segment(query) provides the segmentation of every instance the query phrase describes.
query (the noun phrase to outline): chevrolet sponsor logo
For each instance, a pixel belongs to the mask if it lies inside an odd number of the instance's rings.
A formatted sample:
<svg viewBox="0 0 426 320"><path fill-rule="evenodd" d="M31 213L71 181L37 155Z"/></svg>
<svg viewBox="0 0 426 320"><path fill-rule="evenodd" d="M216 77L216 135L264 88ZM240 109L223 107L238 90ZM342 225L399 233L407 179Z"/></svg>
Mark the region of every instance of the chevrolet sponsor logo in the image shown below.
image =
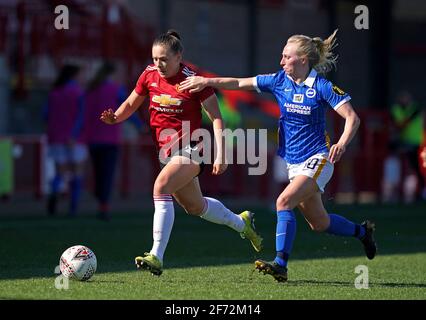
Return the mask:
<svg viewBox="0 0 426 320"><path fill-rule="evenodd" d="M159 95L161 96L155 95L153 96L152 101L160 104L160 106L177 106L181 105L182 101L182 100L175 98L171 97L171 95L163 94Z"/></svg>

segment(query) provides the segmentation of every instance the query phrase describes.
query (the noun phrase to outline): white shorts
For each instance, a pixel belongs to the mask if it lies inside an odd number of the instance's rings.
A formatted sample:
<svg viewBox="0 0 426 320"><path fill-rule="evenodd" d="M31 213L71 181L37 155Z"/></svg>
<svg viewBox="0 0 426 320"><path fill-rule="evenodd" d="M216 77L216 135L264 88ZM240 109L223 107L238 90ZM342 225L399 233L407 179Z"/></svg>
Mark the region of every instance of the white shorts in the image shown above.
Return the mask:
<svg viewBox="0 0 426 320"><path fill-rule="evenodd" d="M334 170L334 165L328 161L328 153L320 153L312 156L305 161L301 163L295 164L287 164L287 170L288 168L290 183L297 175L302 175L307 176L315 180L322 194L324 192L324 188L331 178Z"/></svg>
<svg viewBox="0 0 426 320"><path fill-rule="evenodd" d="M48 149L48 155L58 164L63 164L74 163L78 164L83 162L86 160L88 153L86 145L82 144L75 144L71 147L70 145L66 144L51 144Z"/></svg>

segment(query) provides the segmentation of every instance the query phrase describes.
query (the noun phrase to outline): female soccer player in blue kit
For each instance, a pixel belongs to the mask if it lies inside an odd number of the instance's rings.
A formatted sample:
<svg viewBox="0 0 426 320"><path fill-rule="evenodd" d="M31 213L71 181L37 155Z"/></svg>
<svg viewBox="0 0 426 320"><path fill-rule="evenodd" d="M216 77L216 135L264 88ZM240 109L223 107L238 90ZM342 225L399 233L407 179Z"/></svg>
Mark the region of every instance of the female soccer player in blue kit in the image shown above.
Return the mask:
<svg viewBox="0 0 426 320"><path fill-rule="evenodd" d="M375 225L368 220L360 224L356 224L337 214L328 214L322 202L321 194L332 175L335 163L339 161L356 132L360 122L349 101L351 97L318 73L325 74L335 66L337 60L332 50L335 46L336 31L324 41L317 37L313 38L303 35L294 35L289 38L283 50L280 64L283 69L273 74L244 78L216 78L190 77L181 83L180 90L199 91L206 87L231 90L254 90L273 93L280 107L278 154L286 160L289 172L290 183L279 196L276 202L277 217L276 238L276 257L271 263L260 259L255 261L255 268L273 276L279 282L287 281L287 264L296 232L296 221L293 209L297 206L307 222L314 231L349 237L356 237L361 241L368 259L374 259L377 249L373 234ZM338 141L330 147L330 139L326 131L325 111L329 104L345 121L344 130Z"/></svg>

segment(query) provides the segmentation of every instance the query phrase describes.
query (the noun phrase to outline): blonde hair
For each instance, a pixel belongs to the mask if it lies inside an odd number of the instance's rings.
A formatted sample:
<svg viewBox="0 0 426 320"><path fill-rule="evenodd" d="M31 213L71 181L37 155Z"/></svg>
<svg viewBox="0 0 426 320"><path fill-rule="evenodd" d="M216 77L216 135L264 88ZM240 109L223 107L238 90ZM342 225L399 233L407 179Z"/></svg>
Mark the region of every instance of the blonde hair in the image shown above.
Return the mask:
<svg viewBox="0 0 426 320"><path fill-rule="evenodd" d="M338 30L337 28L327 39L323 40L318 37L312 38L308 36L302 35L293 35L288 39L287 43L294 43L298 44L297 52L300 57L306 55L308 59L310 68L314 68L317 72L322 73L326 73L330 71L334 68L336 68L337 60L338 56L331 51L337 46L336 39L336 34Z"/></svg>

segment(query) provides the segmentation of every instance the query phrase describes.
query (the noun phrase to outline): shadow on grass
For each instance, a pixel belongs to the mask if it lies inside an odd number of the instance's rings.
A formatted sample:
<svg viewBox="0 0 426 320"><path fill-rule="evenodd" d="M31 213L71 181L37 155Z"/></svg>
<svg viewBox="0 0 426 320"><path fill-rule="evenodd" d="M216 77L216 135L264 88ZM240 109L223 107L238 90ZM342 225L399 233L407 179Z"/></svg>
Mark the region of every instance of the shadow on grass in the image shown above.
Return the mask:
<svg viewBox="0 0 426 320"><path fill-rule="evenodd" d="M116 214L110 222L97 221L93 216L84 216L73 219L57 217L53 219L0 219L0 279L22 279L54 276L52 271L59 261L59 257L64 250L72 245L83 244L91 248L97 256L101 273L134 271L133 259L152 247L152 212L130 214ZM241 240L238 234L227 227L210 223L198 218L190 217L177 207L175 222L165 257L165 268L177 268L215 266L235 264L251 264L258 257L272 259L275 255L275 226L276 216L268 209L256 209L256 227L264 238L265 249L261 254L255 254L247 240ZM337 212L358 223L368 217L377 223L376 237L379 247L379 254L375 261L382 255L418 253L426 252L426 231L424 227L426 223L426 204L415 206L343 206L332 208L329 212ZM308 228L302 217L298 215L297 235L292 254L292 261L331 258L357 257L361 259L364 255L362 247L358 240L313 233ZM386 286L404 286L407 284L390 283ZM377 283L383 287L387 284Z"/></svg>
<svg viewBox="0 0 426 320"><path fill-rule="evenodd" d="M354 282L336 281L325 281L302 279L304 280L289 280L285 285L294 286L319 285L323 286L350 287L354 287ZM376 287L381 287L402 288L426 288L426 283L395 283L369 282L369 288Z"/></svg>
<svg viewBox="0 0 426 320"><path fill-rule="evenodd" d="M84 282L87 283L93 283L95 284L100 283L117 284L123 284L127 283L125 281L111 280L101 280L95 279L97 280L89 281Z"/></svg>

